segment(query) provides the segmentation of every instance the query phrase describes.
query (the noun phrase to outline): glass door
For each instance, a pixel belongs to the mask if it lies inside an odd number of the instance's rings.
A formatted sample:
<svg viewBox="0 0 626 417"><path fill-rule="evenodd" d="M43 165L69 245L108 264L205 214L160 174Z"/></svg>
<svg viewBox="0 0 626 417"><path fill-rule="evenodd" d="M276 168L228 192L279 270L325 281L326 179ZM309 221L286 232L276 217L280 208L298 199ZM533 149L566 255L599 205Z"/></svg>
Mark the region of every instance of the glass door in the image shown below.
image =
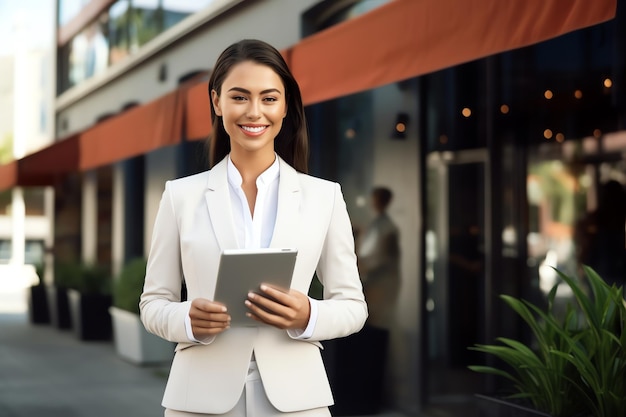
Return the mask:
<svg viewBox="0 0 626 417"><path fill-rule="evenodd" d="M431 408L444 409L462 407L466 416L470 415L467 407L481 382L480 376L468 370L467 365L478 363L478 359L468 347L480 341L484 328L485 267L486 263L485 242L486 213L485 209L487 153L485 149L442 153L438 152L428 155L427 196L426 272L425 276L426 304L424 308L426 316L426 340L427 403Z"/></svg>

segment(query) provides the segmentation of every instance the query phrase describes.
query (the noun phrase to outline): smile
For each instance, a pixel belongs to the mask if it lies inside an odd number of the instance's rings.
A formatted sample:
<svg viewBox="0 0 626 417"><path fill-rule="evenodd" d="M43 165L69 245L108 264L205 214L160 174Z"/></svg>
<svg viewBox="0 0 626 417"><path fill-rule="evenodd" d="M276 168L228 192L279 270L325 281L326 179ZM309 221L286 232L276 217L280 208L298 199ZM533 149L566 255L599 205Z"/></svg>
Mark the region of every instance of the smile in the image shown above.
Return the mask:
<svg viewBox="0 0 626 417"><path fill-rule="evenodd" d="M241 128L245 131L252 133L259 133L266 129L269 126L263 125L265 126L250 126L240 125Z"/></svg>

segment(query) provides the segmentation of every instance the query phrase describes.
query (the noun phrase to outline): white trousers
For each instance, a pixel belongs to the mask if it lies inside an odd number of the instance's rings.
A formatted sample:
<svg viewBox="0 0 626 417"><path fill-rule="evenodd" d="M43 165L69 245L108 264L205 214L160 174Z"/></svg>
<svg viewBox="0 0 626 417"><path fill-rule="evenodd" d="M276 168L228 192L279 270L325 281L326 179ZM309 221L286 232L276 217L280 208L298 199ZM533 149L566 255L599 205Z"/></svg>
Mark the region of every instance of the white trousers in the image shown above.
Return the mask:
<svg viewBox="0 0 626 417"><path fill-rule="evenodd" d="M266 395L255 361L251 361L246 380L244 390L238 402L233 409L224 414L214 414L192 413L168 409L163 413L165 417L259 417L283 417L287 416L292 417L331 417L328 407L324 407L300 411L284 413L278 410L270 403Z"/></svg>

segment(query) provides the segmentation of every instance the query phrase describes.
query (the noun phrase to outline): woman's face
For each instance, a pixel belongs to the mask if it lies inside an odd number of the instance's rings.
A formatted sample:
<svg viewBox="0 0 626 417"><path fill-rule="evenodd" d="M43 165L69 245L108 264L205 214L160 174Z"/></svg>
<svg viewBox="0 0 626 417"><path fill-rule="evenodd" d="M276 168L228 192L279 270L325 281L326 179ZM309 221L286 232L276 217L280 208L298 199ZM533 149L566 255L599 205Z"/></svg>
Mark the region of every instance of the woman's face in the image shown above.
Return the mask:
<svg viewBox="0 0 626 417"><path fill-rule="evenodd" d="M257 152L271 154L273 159L274 147L274 140L280 131L287 109L287 105L284 86L281 79L270 67L250 61L244 61L232 67L222 84L219 97L215 89L211 92L215 113L222 118L224 128L230 138L231 152L236 155Z"/></svg>

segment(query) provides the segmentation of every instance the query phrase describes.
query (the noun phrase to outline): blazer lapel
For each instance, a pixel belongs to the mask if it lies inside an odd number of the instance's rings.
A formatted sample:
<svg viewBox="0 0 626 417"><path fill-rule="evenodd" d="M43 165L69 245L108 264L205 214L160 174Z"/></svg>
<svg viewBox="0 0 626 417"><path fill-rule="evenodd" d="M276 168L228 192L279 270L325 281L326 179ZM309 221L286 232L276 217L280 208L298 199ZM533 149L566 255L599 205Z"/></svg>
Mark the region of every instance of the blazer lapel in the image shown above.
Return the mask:
<svg viewBox="0 0 626 417"><path fill-rule="evenodd" d="M229 189L227 177L227 158L225 158L209 171L209 177L205 197L208 208L211 223L217 240L219 245L222 250L227 249L238 248L233 222Z"/></svg>
<svg viewBox="0 0 626 417"><path fill-rule="evenodd" d="M279 157L279 164L280 174L278 194L277 215L273 235L271 240L270 247L284 247L293 246L294 238L298 236L297 230L299 223L300 206L302 195L297 171Z"/></svg>

